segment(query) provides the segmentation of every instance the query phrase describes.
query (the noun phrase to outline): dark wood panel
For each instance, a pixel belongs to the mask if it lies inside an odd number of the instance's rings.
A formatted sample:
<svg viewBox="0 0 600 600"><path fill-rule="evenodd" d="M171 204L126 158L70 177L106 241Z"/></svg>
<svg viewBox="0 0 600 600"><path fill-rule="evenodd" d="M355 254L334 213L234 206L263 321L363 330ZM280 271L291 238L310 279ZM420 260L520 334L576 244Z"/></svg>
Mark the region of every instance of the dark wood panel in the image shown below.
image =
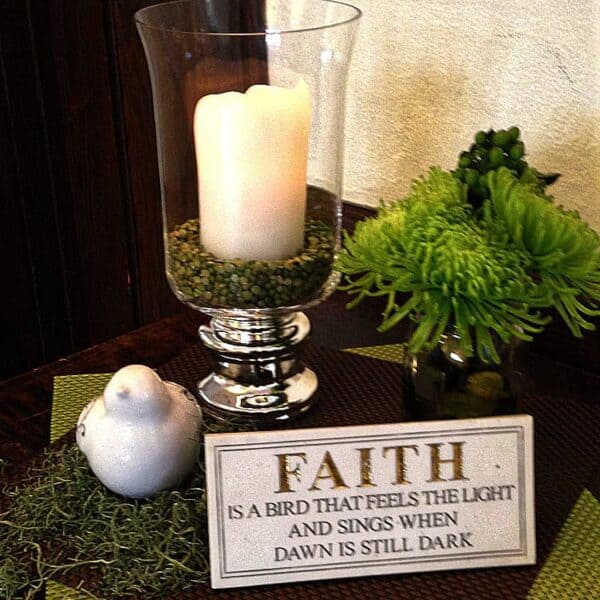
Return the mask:
<svg viewBox="0 0 600 600"><path fill-rule="evenodd" d="M91 343L107 339L130 329L136 325L135 308L130 289L130 264L135 261L130 255L128 213L122 187L121 168L114 112L119 110L113 94L103 1L99 0L76 2L69 0L49 0L54 58L60 95L67 151L66 170L73 203L73 213L83 279L82 283L85 317L89 325Z"/></svg>
<svg viewBox="0 0 600 600"><path fill-rule="evenodd" d="M68 151L78 153L80 149L72 147L67 149L64 134L63 114L53 53L53 41L49 25L52 17L48 2L30 3L30 14L32 33L36 51L36 67L39 80L38 85L44 116L44 142L51 179L52 200L61 251L63 278L62 282L66 295L66 305L69 315L71 342L70 352L89 346L91 341L89 323L86 317L82 266L79 259L79 243L75 225L74 202L66 167Z"/></svg>
<svg viewBox="0 0 600 600"><path fill-rule="evenodd" d="M0 141L0 161L4 166L0 171L0 215L5 227L4 234L0 238L0 253L5 258L4 273L5 289L1 306L1 325L2 331L0 351L0 378L43 362L42 338L38 320L32 269L18 180L12 130L10 125L8 101L3 55L0 47Z"/></svg>
<svg viewBox="0 0 600 600"><path fill-rule="evenodd" d="M113 83L115 69L110 61L105 0L74 2L66 0L27 0L22 2L0 1L2 81L0 104L2 197L3 222L10 225L2 241L7 259L6 276L11 283L3 300L3 348L0 377L4 377L70 353L137 327L137 303L130 290L136 286L133 226L122 184L126 169L121 156L117 126L120 110Z"/></svg>
<svg viewBox="0 0 600 600"><path fill-rule="evenodd" d="M111 28L111 36L118 75L119 95L121 103L124 147L128 178L130 208L135 228L135 245L139 277L140 316L142 323L147 323L181 310L179 303L169 288L165 277L162 238L161 203L152 100L148 70L142 46L135 27L134 14L137 10L159 2L144 0L108 0Z"/></svg>
<svg viewBox="0 0 600 600"><path fill-rule="evenodd" d="M13 274L8 280L9 299L3 311L9 325L2 335L8 346L0 372L4 375L50 359L70 351L74 347L63 266L63 250L56 217L53 178L49 156L48 135L35 29L29 2L4 4L2 12L1 40L3 92L2 117L4 134L2 140L11 155L3 167L3 204L7 212L4 221L7 230L2 242L8 246L3 256L12 257L7 268Z"/></svg>

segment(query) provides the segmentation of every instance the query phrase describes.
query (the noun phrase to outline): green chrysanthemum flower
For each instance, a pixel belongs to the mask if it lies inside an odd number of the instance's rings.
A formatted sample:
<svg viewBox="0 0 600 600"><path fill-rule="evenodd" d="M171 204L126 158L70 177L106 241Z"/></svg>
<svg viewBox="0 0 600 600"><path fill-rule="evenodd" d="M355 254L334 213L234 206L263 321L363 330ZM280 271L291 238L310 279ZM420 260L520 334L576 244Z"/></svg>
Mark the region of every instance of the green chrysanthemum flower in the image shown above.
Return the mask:
<svg viewBox="0 0 600 600"><path fill-rule="evenodd" d="M486 219L490 222L497 219L504 225L513 243L529 255L532 269L539 277L541 289L548 295L548 305L554 306L575 336L581 337L583 329L594 329L594 325L583 316L600 316L600 236L583 221L576 212L566 210L552 203L550 199L538 193L534 189L515 180L506 168L487 175L491 194L491 209L486 210Z"/></svg>
<svg viewBox="0 0 600 600"><path fill-rule="evenodd" d="M413 352L433 347L450 322L454 323L460 335L464 351L469 357L475 352L484 360L499 361L491 336L493 330L505 341L514 336L530 340L529 332L538 332L545 321L528 307L544 303L525 268L529 261L527 253L512 244L504 227L487 225L475 219L470 205L466 202L464 186L450 174L433 168L428 175L415 183L408 198L380 211L377 216L358 224L353 237L345 236L345 247L336 266L346 277L348 284L345 289L358 296L349 306L354 306L367 296L387 296L388 300L380 330L387 330L409 315L419 323L409 342L409 349ZM410 297L397 303L397 294L409 293Z"/></svg>

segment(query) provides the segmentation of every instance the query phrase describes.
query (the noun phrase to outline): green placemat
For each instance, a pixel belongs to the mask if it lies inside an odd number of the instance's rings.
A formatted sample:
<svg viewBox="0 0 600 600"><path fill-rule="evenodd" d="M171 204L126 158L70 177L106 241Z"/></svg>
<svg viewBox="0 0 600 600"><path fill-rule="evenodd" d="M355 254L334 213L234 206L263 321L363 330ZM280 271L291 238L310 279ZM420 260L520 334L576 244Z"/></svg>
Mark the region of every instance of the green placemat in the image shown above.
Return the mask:
<svg viewBox="0 0 600 600"><path fill-rule="evenodd" d="M570 514L558 537L553 549L532 587L528 596L529 600L587 600L600 599L600 503L587 488L582 493Z"/></svg>
<svg viewBox="0 0 600 600"><path fill-rule="evenodd" d="M57 440L74 427L83 408L91 399L102 394L113 373L102 373L100 374L88 374L64 376L55 376L54 385L50 432L50 439L51 443Z"/></svg>
<svg viewBox="0 0 600 600"><path fill-rule="evenodd" d="M381 345L365 347L351 348L344 349L346 351L365 356L394 363L403 363L405 355L405 344L390 344L388 345Z"/></svg>

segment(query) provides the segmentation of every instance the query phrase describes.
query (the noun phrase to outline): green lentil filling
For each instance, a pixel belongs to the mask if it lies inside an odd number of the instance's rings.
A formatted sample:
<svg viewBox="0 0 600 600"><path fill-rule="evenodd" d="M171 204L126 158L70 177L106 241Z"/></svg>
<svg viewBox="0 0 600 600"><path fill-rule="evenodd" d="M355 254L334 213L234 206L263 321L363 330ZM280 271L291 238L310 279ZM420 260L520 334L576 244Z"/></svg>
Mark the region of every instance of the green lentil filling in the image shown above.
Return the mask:
<svg viewBox="0 0 600 600"><path fill-rule="evenodd" d="M284 260L222 260L205 251L200 242L199 219L191 219L178 226L168 234L168 273L186 302L214 307L269 308L301 304L315 294L326 281L331 272L334 256L334 239L329 226L321 220L308 218L305 226L304 249L300 254Z"/></svg>

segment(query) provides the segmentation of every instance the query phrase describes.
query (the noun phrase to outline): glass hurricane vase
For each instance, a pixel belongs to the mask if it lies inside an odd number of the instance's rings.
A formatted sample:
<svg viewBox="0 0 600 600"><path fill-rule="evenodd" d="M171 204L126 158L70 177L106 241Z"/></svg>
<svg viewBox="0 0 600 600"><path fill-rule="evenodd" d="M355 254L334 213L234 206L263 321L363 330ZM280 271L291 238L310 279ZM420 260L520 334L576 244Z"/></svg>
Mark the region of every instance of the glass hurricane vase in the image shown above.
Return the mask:
<svg viewBox="0 0 600 600"><path fill-rule="evenodd" d="M317 388L317 375L300 361L300 350L311 328L302 310L325 299L338 283L332 267L340 246L342 165L346 75L360 10L349 5L327 0L181 0L142 8L135 17L146 55L152 86L162 198L166 274L172 290L182 302L213 317L209 325L200 327L200 338L214 357L215 371L198 383L199 397L204 409L213 416L230 418L286 420L308 409Z"/></svg>

